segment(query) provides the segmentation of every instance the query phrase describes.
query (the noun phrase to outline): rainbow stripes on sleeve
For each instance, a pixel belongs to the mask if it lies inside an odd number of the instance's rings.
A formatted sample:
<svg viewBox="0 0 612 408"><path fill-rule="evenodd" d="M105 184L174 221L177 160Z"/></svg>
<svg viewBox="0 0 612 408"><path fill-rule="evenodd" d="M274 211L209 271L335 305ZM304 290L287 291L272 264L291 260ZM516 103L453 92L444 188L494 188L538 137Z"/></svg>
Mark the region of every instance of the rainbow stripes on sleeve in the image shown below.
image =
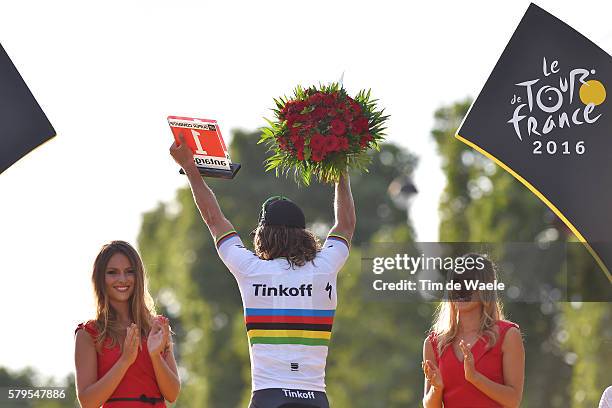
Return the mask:
<svg viewBox="0 0 612 408"><path fill-rule="evenodd" d="M344 237L341 235L334 233L332 234L330 233L327 238L329 240L335 240L339 241L343 243L350 249L350 244L348 240Z"/></svg>
<svg viewBox="0 0 612 408"><path fill-rule="evenodd" d="M231 238L231 237L238 236L238 234L235 230L231 230L219 236L216 241L216 247L219 248L221 244Z"/></svg>
<svg viewBox="0 0 612 408"><path fill-rule="evenodd" d="M271 309L245 308L245 321L250 344L293 344L313 346L329 346L335 310L299 309Z"/></svg>

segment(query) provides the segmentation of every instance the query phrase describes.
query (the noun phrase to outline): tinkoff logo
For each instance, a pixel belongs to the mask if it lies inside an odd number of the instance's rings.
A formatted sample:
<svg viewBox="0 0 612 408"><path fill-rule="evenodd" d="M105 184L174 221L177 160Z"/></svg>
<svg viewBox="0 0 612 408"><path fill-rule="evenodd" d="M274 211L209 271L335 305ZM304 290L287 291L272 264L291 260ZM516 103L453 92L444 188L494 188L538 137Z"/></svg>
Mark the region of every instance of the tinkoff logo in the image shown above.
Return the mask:
<svg viewBox="0 0 612 408"><path fill-rule="evenodd" d="M273 296L286 297L307 296L312 297L312 284L303 284L298 287L288 287L281 284L277 287L270 287L265 284L253 284L252 286L254 289L254 296L259 296L268 297Z"/></svg>
<svg viewBox="0 0 612 408"><path fill-rule="evenodd" d="M545 56L542 61L542 71L539 77L520 82L515 84L518 89L509 102L514 108L511 118L506 122L513 126L516 135L521 142L524 136L540 136L550 134L556 129L560 129L593 124L601 118L602 114L598 112L598 107L606 100L606 88L602 82L594 78L597 73L596 69L574 68L562 72L562 67L557 59L549 63ZM558 146L562 150L561 154L570 154L569 142L559 141L560 146L548 143L545 147L548 154L554 154ZM577 141L573 150L578 154L584 154L584 141ZM542 142L537 139L534 143L534 154L542 154Z"/></svg>
<svg viewBox="0 0 612 408"><path fill-rule="evenodd" d="M285 396L286 397L304 399L316 399L314 391L291 390L287 389L283 389L283 392Z"/></svg>

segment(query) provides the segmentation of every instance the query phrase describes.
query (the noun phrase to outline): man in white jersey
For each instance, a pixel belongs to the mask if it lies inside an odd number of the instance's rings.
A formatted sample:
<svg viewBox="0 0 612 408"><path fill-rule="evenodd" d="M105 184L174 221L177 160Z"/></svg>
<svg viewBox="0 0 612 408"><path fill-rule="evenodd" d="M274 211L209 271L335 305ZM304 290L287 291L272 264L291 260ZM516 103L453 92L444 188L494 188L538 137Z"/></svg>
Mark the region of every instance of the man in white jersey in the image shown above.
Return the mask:
<svg viewBox="0 0 612 408"><path fill-rule="evenodd" d="M262 206L258 225L253 234L254 252L246 249L231 223L225 218L212 191L201 177L194 163L192 153L184 142L179 145L173 144L169 152L187 174L196 204L215 241L219 255L238 283L244 307L246 329L250 344L250 350L253 391L250 408L324 408L329 406L325 392L325 366L337 301L336 290L336 277L347 258L356 220L348 173L343 175L335 187L334 211L335 223L322 246L306 227L304 214L298 206L286 198L278 196L269 198Z"/></svg>

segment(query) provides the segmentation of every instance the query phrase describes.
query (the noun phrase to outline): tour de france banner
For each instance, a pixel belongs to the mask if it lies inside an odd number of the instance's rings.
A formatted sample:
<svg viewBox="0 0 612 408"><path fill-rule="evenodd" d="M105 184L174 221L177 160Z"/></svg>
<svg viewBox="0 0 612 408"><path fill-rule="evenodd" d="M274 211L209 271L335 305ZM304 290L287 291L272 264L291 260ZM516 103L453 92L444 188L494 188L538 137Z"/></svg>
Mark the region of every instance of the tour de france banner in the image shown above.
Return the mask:
<svg viewBox="0 0 612 408"><path fill-rule="evenodd" d="M55 131L2 46L0 44L0 174L33 149L55 136Z"/></svg>
<svg viewBox="0 0 612 408"><path fill-rule="evenodd" d="M612 251L609 244L612 239L612 102L606 93L612 86L612 57L580 33L536 5L531 4L528 9L458 131L456 137L497 163L525 185L547 205L585 245L611 283Z"/></svg>

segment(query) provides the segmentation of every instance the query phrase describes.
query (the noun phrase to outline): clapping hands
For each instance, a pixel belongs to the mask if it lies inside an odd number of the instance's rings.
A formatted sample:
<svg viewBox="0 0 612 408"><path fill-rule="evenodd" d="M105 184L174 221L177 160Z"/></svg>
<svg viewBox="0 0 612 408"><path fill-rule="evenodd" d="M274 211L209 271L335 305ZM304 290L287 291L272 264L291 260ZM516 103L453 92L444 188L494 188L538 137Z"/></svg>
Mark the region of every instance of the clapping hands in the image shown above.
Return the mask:
<svg viewBox="0 0 612 408"><path fill-rule="evenodd" d="M462 340L459 343L459 347L463 355L463 359L464 371L465 378L468 382L472 382L476 376L477 372L475 368L474 356L473 355L470 348L470 344L466 343Z"/></svg>
<svg viewBox="0 0 612 408"><path fill-rule="evenodd" d="M169 320L163 316L158 316L153 319L152 326L147 339L147 346L150 356L160 355L170 344L170 331Z"/></svg>
<svg viewBox="0 0 612 408"><path fill-rule="evenodd" d="M123 345L121 358L128 366L132 365L135 361L138 354L140 343L140 331L137 325L133 323L126 328L127 333Z"/></svg>
<svg viewBox="0 0 612 408"><path fill-rule="evenodd" d="M422 364L423 371L426 378L429 383L435 388L439 390L443 390L444 386L441 374L438 367L429 360L425 360Z"/></svg>

